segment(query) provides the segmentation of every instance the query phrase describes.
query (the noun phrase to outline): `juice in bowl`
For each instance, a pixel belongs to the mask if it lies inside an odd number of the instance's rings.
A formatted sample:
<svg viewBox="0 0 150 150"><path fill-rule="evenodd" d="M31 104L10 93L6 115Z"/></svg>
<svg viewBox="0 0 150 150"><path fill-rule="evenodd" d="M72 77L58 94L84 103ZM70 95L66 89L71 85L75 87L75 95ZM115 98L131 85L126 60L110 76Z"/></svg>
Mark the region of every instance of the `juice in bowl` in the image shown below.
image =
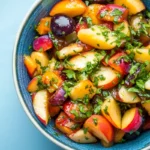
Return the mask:
<svg viewBox="0 0 150 150"><path fill-rule="evenodd" d="M33 6L31 10L27 15L19 32L15 46L13 68L14 66L14 78L17 92L24 109L37 128L48 138L58 145L65 149L105 149L105 147L110 147L107 149L141 149L148 146L150 140L149 135L150 121L149 117L150 111L150 103L149 98L150 82L149 65L150 59L149 42L150 26L149 21L150 13L147 8L147 4L141 1L117 0L112 1L98 0L85 1L79 0L74 0L50 1L37 1Z"/></svg>

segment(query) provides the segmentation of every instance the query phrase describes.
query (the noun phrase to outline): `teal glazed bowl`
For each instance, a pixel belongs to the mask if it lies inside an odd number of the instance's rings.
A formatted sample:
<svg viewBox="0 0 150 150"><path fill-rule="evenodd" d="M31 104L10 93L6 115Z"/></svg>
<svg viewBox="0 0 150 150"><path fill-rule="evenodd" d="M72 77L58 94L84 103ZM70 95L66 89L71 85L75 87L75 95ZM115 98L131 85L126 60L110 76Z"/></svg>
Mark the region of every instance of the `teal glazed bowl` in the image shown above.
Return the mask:
<svg viewBox="0 0 150 150"><path fill-rule="evenodd" d="M39 129L42 134L43 134L50 140L61 147L66 150L119 150L136 150L145 149L149 150L150 148L150 131L148 131L142 134L137 139L121 144L117 144L112 147L108 148L106 148L102 147L100 143L92 144L79 144L72 141L68 139L65 135L61 134L59 136L55 136L58 131L54 127L54 120L51 120L48 126L44 126L37 118L35 114L32 106L32 102L30 94L27 92L26 88L30 80L23 62L23 56L24 54L28 55L32 52L28 50L29 45L31 45L35 35L34 27L39 21L42 17L47 16L50 10L53 6L53 5L59 1L60 0L37 0L33 5L30 10L27 14L21 26L17 35L16 41L14 49L13 60L13 69L14 81L17 93L21 103L26 113L35 126ZM150 0L144 0L145 5L150 8Z"/></svg>

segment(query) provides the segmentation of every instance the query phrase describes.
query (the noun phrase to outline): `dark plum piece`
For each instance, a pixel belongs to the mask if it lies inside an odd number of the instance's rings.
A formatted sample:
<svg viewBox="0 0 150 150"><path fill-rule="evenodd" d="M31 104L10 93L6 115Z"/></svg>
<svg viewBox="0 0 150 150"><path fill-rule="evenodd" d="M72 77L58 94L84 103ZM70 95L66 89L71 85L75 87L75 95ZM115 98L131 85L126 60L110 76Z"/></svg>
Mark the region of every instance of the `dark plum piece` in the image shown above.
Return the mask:
<svg viewBox="0 0 150 150"><path fill-rule="evenodd" d="M62 87L60 88L51 96L49 100L51 104L51 105L56 106L61 106L66 100L65 94L66 94L63 88Z"/></svg>
<svg viewBox="0 0 150 150"><path fill-rule="evenodd" d="M75 21L71 18L65 15L61 14L57 14L53 16L51 22L51 28L52 32L55 36L62 37L63 37L71 33L75 30Z"/></svg>

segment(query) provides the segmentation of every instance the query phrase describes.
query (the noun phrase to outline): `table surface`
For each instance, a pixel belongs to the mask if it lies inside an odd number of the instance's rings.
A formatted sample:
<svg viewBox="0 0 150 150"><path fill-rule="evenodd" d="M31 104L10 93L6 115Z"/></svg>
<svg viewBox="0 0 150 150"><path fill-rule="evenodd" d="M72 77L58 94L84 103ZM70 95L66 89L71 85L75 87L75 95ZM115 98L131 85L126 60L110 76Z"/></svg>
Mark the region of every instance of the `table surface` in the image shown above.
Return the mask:
<svg viewBox="0 0 150 150"><path fill-rule="evenodd" d="M34 126L25 113L21 105L17 96L13 81L12 68L12 56L14 43L17 31L23 18L35 0L0 0L0 35L1 33L0 40L0 53L1 51L0 60L0 80L1 78L0 85L0 150L34 150L32 149L39 150L61 150L61 148L57 146L50 141L39 132Z"/></svg>

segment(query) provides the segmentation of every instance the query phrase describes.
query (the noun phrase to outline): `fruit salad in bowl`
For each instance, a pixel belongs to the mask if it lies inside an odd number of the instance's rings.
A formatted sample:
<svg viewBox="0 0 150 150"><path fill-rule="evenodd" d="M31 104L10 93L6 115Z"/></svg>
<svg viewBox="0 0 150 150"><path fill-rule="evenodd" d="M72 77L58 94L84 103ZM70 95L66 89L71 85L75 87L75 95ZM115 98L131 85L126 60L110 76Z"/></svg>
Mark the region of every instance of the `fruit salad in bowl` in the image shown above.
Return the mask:
<svg viewBox="0 0 150 150"><path fill-rule="evenodd" d="M110 147L111 150L116 149L137 149L144 148L150 141L144 141L141 146L139 142L140 140L148 137L150 126L150 38L150 12L143 1L139 0L82 0L63 0L55 2L44 2L36 8L35 13L27 18L25 27L21 31L19 41L16 46L18 56L15 60L16 70L15 68L18 92L21 92L20 97L25 100L25 106L31 114L34 119L35 124L40 124L40 130L44 130L46 136L58 144L53 138L52 132L57 131L57 135L61 133L60 140L58 136L56 140L62 142L62 147L66 149L92 149L94 144L96 149L106 147ZM28 46L29 52L26 51L24 45ZM136 146L132 145L133 142L138 143ZM38 10L42 12L38 16ZM69 144L65 148L63 144Z"/></svg>

